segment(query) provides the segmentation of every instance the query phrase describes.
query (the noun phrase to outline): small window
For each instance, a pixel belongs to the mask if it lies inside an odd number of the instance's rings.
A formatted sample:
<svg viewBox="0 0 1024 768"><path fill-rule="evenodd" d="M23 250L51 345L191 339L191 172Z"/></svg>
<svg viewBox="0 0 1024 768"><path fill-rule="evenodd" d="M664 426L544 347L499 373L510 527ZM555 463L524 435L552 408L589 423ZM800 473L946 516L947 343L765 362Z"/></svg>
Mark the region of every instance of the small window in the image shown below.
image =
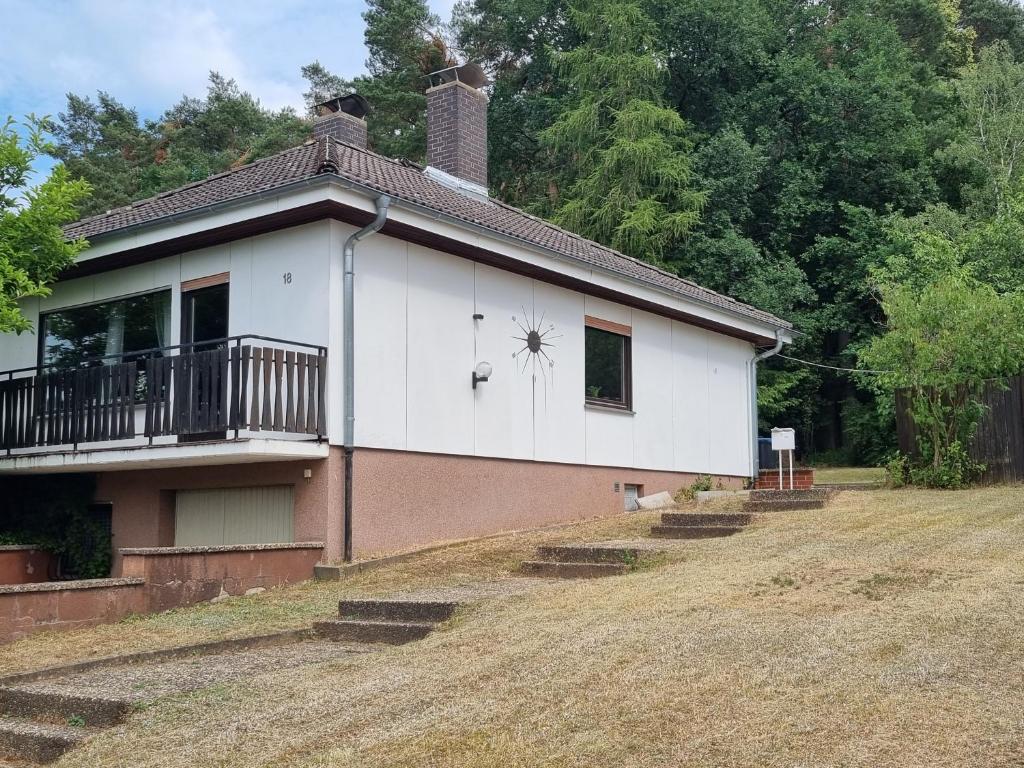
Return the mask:
<svg viewBox="0 0 1024 768"><path fill-rule="evenodd" d="M630 335L588 325L585 329L585 372L586 400L592 403L628 409L631 407Z"/></svg>

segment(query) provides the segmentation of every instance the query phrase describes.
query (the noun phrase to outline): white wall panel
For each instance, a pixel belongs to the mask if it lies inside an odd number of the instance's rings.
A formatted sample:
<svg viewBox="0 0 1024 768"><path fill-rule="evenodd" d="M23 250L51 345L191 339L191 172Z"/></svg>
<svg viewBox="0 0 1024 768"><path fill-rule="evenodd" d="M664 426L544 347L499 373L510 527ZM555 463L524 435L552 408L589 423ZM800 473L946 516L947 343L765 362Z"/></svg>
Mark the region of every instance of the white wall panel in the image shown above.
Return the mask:
<svg viewBox="0 0 1024 768"><path fill-rule="evenodd" d="M360 445L379 448L406 449L407 383L407 359L408 245L400 241L380 236L367 239L357 247L356 258L355 305L357 334L355 348L356 441ZM429 410L429 403L417 403L416 407Z"/></svg>
<svg viewBox="0 0 1024 768"><path fill-rule="evenodd" d="M94 300L96 278L92 276L61 282L53 285L51 295L40 298L39 311L44 313L55 309L89 303Z"/></svg>
<svg viewBox="0 0 1024 768"><path fill-rule="evenodd" d="M93 301L101 301L127 295L140 293L152 290L158 287L170 287L171 283L166 283L161 286L157 284L155 277L157 272L153 263L144 263L104 273L94 276Z"/></svg>
<svg viewBox="0 0 1024 768"><path fill-rule="evenodd" d="M606 409L594 408L587 408L585 412L586 424L586 463L594 465L626 467L635 466L634 457L634 434L635 418L627 412L620 413Z"/></svg>
<svg viewBox="0 0 1024 768"><path fill-rule="evenodd" d="M716 473L743 474L748 470L750 437L748 408L744 396L748 397L746 362L750 355L750 346L741 341L715 335L714 342L709 345L709 409L712 416L712 429L709 444L711 470Z"/></svg>
<svg viewBox="0 0 1024 768"><path fill-rule="evenodd" d="M476 361L473 357L474 323L472 316L474 309L473 294L474 266L471 262L410 244L408 272L408 386L407 390L408 424L407 446L411 450L464 454L473 454L474 413L470 376Z"/></svg>
<svg viewBox="0 0 1024 768"><path fill-rule="evenodd" d="M0 371L33 366L37 363L38 336L35 331L37 331L40 298L27 298L18 302L23 314L33 322L33 330L24 332L20 334L0 334Z"/></svg>
<svg viewBox="0 0 1024 768"><path fill-rule="evenodd" d="M330 230L326 221L252 238L251 320L248 327L231 328L232 335L252 333L312 344L327 344L328 328ZM246 286L239 284L237 288L242 300ZM232 293L237 289L232 277ZM285 274L290 275L290 282L286 282Z"/></svg>
<svg viewBox="0 0 1024 768"><path fill-rule="evenodd" d="M632 309L628 307L590 296L585 296L585 314L591 316L617 323L625 325L631 325Z"/></svg>
<svg viewBox="0 0 1024 768"><path fill-rule="evenodd" d="M711 414L709 408L708 349L710 334L702 329L672 321L672 358L674 390L673 394L675 463L676 468L681 471L707 472L710 468L709 442L711 438Z"/></svg>
<svg viewBox="0 0 1024 768"><path fill-rule="evenodd" d="M253 270L252 255L254 238L247 238L230 244L229 291L228 305L229 309L229 335L240 335L253 332L259 313L254 307L253 296ZM180 300L178 306L180 311Z"/></svg>
<svg viewBox="0 0 1024 768"><path fill-rule="evenodd" d="M639 311L632 311L632 354L634 429L634 460L636 465L647 468L670 470L674 469L674 410L672 320Z"/></svg>
<svg viewBox="0 0 1024 768"><path fill-rule="evenodd" d="M553 345L546 350L554 362L543 399L539 399L535 411L535 455L536 460L581 463L586 462L586 421L583 403L585 390L584 379L584 298L581 294L544 283L534 281L534 307L545 315L545 323L554 326L554 331L544 338Z"/></svg>
<svg viewBox="0 0 1024 768"><path fill-rule="evenodd" d="M230 271L231 263L231 244L223 244L207 248L188 252L182 255L180 275L180 281L186 281Z"/></svg>
<svg viewBox="0 0 1024 768"><path fill-rule="evenodd" d="M537 410L545 407L551 373L548 360L543 356L524 351L526 331L540 328L541 333L547 333L552 323L535 304L533 280L482 265L475 265L475 312L484 315L483 319L475 321L475 362L486 361L493 365L493 373L489 381L480 383L475 391L470 388L475 414L474 454L507 458L533 459L534 422ZM469 379L472 366L465 375Z"/></svg>

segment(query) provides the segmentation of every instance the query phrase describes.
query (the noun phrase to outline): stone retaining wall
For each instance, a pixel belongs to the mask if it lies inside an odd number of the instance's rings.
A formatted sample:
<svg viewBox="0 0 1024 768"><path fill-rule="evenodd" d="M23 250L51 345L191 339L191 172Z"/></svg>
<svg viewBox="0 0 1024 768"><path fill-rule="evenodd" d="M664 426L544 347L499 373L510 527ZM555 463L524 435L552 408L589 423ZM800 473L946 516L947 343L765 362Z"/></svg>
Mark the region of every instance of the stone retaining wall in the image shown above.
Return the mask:
<svg viewBox="0 0 1024 768"><path fill-rule="evenodd" d="M50 553L30 545L16 545L14 546L0 546L0 585L12 585L45 582L51 578L51 571L55 564L55 557Z"/></svg>
<svg viewBox="0 0 1024 768"><path fill-rule="evenodd" d="M272 587L309 580L313 574L313 568L322 558L324 544L320 542L204 547L138 548L120 550L123 576L141 578L145 583L147 609L154 612L197 603L228 595L241 595L253 589Z"/></svg>
<svg viewBox="0 0 1024 768"><path fill-rule="evenodd" d="M122 578L0 586L0 643L9 642L43 629L63 630L117 621L131 614L152 613L215 599L227 595L241 595L253 590L300 582L312 578L314 566L322 560L324 544L319 542L210 547L122 549Z"/></svg>
<svg viewBox="0 0 1024 768"><path fill-rule="evenodd" d="M49 629L62 630L71 629L116 621L130 614L145 612L145 592L142 579L134 578L103 579L0 586L0 642L9 642L41 630Z"/></svg>

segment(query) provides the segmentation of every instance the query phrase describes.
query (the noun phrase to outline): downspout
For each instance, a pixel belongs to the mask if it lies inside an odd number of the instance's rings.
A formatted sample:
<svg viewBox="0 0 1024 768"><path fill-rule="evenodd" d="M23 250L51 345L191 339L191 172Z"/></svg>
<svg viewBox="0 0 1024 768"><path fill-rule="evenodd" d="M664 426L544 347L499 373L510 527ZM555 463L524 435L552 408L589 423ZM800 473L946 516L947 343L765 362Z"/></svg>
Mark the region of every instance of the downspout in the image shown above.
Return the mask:
<svg viewBox="0 0 1024 768"><path fill-rule="evenodd" d="M755 355L750 362L751 375L750 376L751 384L752 450L752 479L756 482L759 473L758 413L757 396L757 366L758 362L778 354L782 350L783 343L781 331L776 330L776 340L773 347Z"/></svg>
<svg viewBox="0 0 1024 768"><path fill-rule="evenodd" d="M354 399L354 262L356 244L377 232L382 228L387 218L390 199L386 194L376 198L376 217L372 222L354 233L345 241L343 252L343 399L344 421L343 433L344 477L343 521L344 543L344 562L352 561L352 515L354 432L355 422Z"/></svg>

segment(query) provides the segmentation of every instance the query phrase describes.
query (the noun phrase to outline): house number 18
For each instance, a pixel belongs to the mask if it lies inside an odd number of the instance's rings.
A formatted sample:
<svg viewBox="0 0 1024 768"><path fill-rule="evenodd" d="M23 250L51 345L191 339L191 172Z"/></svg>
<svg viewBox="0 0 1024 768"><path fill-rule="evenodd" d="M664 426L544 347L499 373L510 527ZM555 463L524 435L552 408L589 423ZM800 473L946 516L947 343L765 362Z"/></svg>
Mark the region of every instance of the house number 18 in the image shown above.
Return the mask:
<svg viewBox="0 0 1024 768"><path fill-rule="evenodd" d="M288 285L292 283L292 272L287 272L283 274L283 284Z"/></svg>

